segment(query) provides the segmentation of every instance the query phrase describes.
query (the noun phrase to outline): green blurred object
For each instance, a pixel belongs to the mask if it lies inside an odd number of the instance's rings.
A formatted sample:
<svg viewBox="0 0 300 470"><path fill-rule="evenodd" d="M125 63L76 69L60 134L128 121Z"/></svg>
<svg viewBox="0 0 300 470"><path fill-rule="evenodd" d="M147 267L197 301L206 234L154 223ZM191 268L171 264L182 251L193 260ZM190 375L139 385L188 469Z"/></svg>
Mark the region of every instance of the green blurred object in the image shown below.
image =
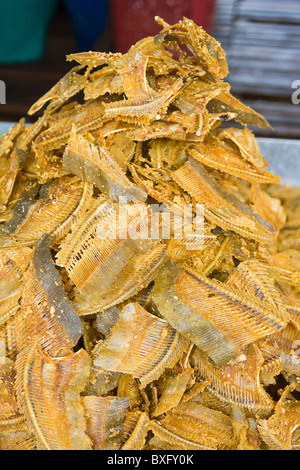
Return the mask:
<svg viewBox="0 0 300 470"><path fill-rule="evenodd" d="M57 8L58 0L0 0L0 63L5 64L22 63L40 60L44 54L48 29L50 23Z"/></svg>

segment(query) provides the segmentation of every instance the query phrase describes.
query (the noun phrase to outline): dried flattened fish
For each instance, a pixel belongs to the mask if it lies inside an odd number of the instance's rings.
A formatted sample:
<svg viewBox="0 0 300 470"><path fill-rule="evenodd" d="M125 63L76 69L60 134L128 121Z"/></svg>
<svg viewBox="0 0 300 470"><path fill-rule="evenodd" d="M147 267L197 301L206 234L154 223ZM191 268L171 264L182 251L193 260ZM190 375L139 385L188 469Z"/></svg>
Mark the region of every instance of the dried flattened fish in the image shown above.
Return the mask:
<svg viewBox="0 0 300 470"><path fill-rule="evenodd" d="M155 277L160 266L164 261L167 248L165 244L161 244L158 244L149 249L145 254L142 253L133 257L129 260L127 266L118 275L111 286L110 290L104 298L95 306L93 302L90 307L85 300L81 301L79 296L75 296L74 303L81 315L88 314L96 309L99 310L107 309L124 301L131 298L143 289L148 286Z"/></svg>
<svg viewBox="0 0 300 470"><path fill-rule="evenodd" d="M17 150L21 149L21 154L25 152L25 156L27 154L28 160L30 160L30 152L34 144L35 139L37 139L39 134L43 132L47 128L49 119L49 114L45 113L32 123L26 126L23 133L18 137ZM26 162L24 166L26 168Z"/></svg>
<svg viewBox="0 0 300 470"><path fill-rule="evenodd" d="M105 194L111 197L114 201L121 197L126 198L130 201L145 201L147 196L145 192L128 180L124 172L110 153L102 146L97 146L80 135L73 129L70 134L69 141L64 153L63 160L64 167L71 171L85 181L92 183Z"/></svg>
<svg viewBox="0 0 300 470"><path fill-rule="evenodd" d="M22 118L16 124L12 125L8 132L5 133L2 137L0 143L0 157L3 157L3 155L8 154L10 151L14 146L15 140L21 133L24 129L25 120L26 119Z"/></svg>
<svg viewBox="0 0 300 470"><path fill-rule="evenodd" d="M244 104L240 100L235 97L229 92L225 91L221 91L219 94L208 103L207 108L210 112L217 113L234 113L235 117L234 118L235 120L243 125L252 125L267 129L271 127L267 120L260 114Z"/></svg>
<svg viewBox="0 0 300 470"><path fill-rule="evenodd" d="M123 133L123 139L127 141L126 143L131 142L134 147L136 143L130 138L129 133L130 129L135 129L138 127L134 124L130 124L122 121L116 121L112 120L104 123L99 128L92 131L92 135L96 141L101 142L105 142L109 149L113 140L116 139L119 133ZM124 163L127 163L127 161L125 162L112 152L121 167L124 168Z"/></svg>
<svg viewBox="0 0 300 470"><path fill-rule="evenodd" d="M114 158L123 171L126 171L129 163L135 154L136 142L129 138L126 131L126 125L125 128L121 126L116 130L118 131L111 134L108 138L106 142L108 148L109 154L114 156Z"/></svg>
<svg viewBox="0 0 300 470"><path fill-rule="evenodd" d="M300 301L298 297L294 297L293 295L288 295L290 296L285 296L283 299L285 306L286 310L288 313L290 321L296 328L299 332L300 330Z"/></svg>
<svg viewBox="0 0 300 470"><path fill-rule="evenodd" d="M209 79L206 74L205 76L200 78L196 78L187 85L180 95L176 99L174 103L183 113L183 115L197 114L201 114L205 112L206 107L209 101L219 94L221 90L225 91L229 91L230 87L228 83L218 80Z"/></svg>
<svg viewBox="0 0 300 470"><path fill-rule="evenodd" d="M33 146L32 152L34 152L35 164L35 172L38 179L39 183L43 184L56 178L62 177L69 174L69 171L63 167L63 162L60 156L55 155L55 151L48 152L37 146Z"/></svg>
<svg viewBox="0 0 300 470"><path fill-rule="evenodd" d="M203 293L198 292L192 282L192 276L188 274L175 264L170 263L160 270L156 279L154 287L151 293L151 299L162 317L170 323L170 325L203 350L211 357L216 364L221 365L227 362L238 354L238 348L224 332L213 324L211 320L200 314ZM186 277L186 285L190 287L190 294L195 300L198 296L200 310L191 305L187 297L182 296L182 292L177 287L177 281L180 276ZM219 321L223 323L223 319Z"/></svg>
<svg viewBox="0 0 300 470"><path fill-rule="evenodd" d="M70 227L77 219L86 208L91 199L93 189L91 184L82 182L77 177L67 176L59 179L55 179L48 185L44 187L39 200L23 199L16 206L12 218L8 221L0 226L0 246L14 245L18 246L27 245L32 245L46 232L50 234L55 241L60 239L69 231Z"/></svg>
<svg viewBox="0 0 300 470"><path fill-rule="evenodd" d="M120 450L141 450L144 448L147 434L149 430L148 426L149 424L149 419L148 414L140 411L133 411L127 413L125 420L123 424L123 444Z"/></svg>
<svg viewBox="0 0 300 470"><path fill-rule="evenodd" d="M104 397L92 396L85 396L83 399L83 404L85 412L85 416L87 423L87 428L86 433L90 438L93 444L92 447L93 450L119 450L122 444L122 425L125 419L126 413L129 406L129 398L124 398L109 396Z"/></svg>
<svg viewBox="0 0 300 470"><path fill-rule="evenodd" d="M162 119L163 120L154 121L147 125L140 126L129 131L128 134L133 140L138 141L147 141L152 139L161 138L170 138L181 141L186 139L186 133L181 124L177 123L170 122L166 120Z"/></svg>
<svg viewBox="0 0 300 470"><path fill-rule="evenodd" d="M220 129L217 135L220 140L224 141L228 141L234 144L239 150L242 157L247 161L253 164L257 168L262 168L268 166L268 162L264 159L262 155L258 144L252 131L251 131L246 127L242 128L243 129L231 127L226 129Z"/></svg>
<svg viewBox="0 0 300 470"><path fill-rule="evenodd" d="M87 52L75 53L67 55L67 61L71 61L74 60L83 66L94 67L98 67L104 65L111 64L114 69L120 60L122 62L122 54L118 53L110 53L94 51L89 51Z"/></svg>
<svg viewBox="0 0 300 470"><path fill-rule="evenodd" d="M55 267L50 251L50 246L51 240L48 234L45 234L36 245L34 252L32 261L24 276L24 280L21 305L20 311L11 319L15 333L15 346L16 352L21 351L30 342L35 342L41 345L46 352L54 356L61 354L76 345L83 332L83 326L71 302L66 295L61 277Z"/></svg>
<svg viewBox="0 0 300 470"><path fill-rule="evenodd" d="M189 145L189 143L179 141L175 141L175 143L172 139L164 138L159 139L152 139L150 142L149 154L151 161L152 166L156 168L161 168L168 167L175 168L179 166L184 163L187 157L186 151Z"/></svg>
<svg viewBox="0 0 300 470"><path fill-rule="evenodd" d="M131 411L139 407L143 402L144 395L140 385L138 379L133 378L131 374L124 374L120 379L118 384L118 388L117 395L120 397L127 397L130 401L129 409Z"/></svg>
<svg viewBox="0 0 300 470"><path fill-rule="evenodd" d="M15 184L8 203L8 207L5 213L1 213L0 218L1 222L7 222L12 217L14 209L20 200L27 199L35 199L37 196L41 185L39 183L36 179L29 175L24 172L19 172L19 173L16 179Z"/></svg>
<svg viewBox="0 0 300 470"><path fill-rule="evenodd" d="M11 324L10 320L8 320L5 324L1 325L0 330L0 352L1 362L5 364L7 360L14 361L15 357L15 336L14 329Z"/></svg>
<svg viewBox="0 0 300 470"><path fill-rule="evenodd" d="M153 93L152 97L146 101L138 102L134 100L122 100L106 104L105 106L104 118L109 119L115 119L131 123L144 124L149 124L151 121L158 120L166 113L168 107L177 96L184 84L181 78L180 78L160 94Z"/></svg>
<svg viewBox="0 0 300 470"><path fill-rule="evenodd" d="M121 95L124 90L121 78L117 74L115 70L111 67L106 66L95 72L91 73L89 77L89 81L84 87L84 96L86 101L91 99L95 99L108 93Z"/></svg>
<svg viewBox="0 0 300 470"><path fill-rule="evenodd" d="M29 198L30 199L25 199L18 202L14 208L13 212L10 215L9 219L0 225L0 245L3 246L8 245L6 246L11 246L11 234L17 232L19 227L26 223L26 219L28 219L30 212L36 203L35 201Z"/></svg>
<svg viewBox="0 0 300 470"><path fill-rule="evenodd" d="M125 122L147 124L156 119L156 120L160 119L162 115L164 115L168 107L178 94L183 86L184 85L182 79L178 79L177 81L162 93L156 96L156 94L149 100L142 103L130 100L119 101L105 105L105 109L104 118L109 119L117 119L125 121Z"/></svg>
<svg viewBox="0 0 300 470"><path fill-rule="evenodd" d="M84 345L84 349L90 354L95 344L98 340L102 338L102 336L94 326L93 323L88 320L87 321L83 320L82 321L84 329L82 337L83 345ZM70 287L69 295L72 299L72 290Z"/></svg>
<svg viewBox="0 0 300 470"><path fill-rule="evenodd" d="M120 380L123 375L122 373L108 371L99 367L95 367L93 366L90 373L89 379L83 392L84 396L98 396L96 397L105 396L109 396L109 394L113 393L113 390L117 388Z"/></svg>
<svg viewBox="0 0 300 470"><path fill-rule="evenodd" d="M246 181L260 183L277 183L280 181L280 177L276 177L271 173L263 169L255 167L254 165L244 159L240 153L234 149L229 147L226 143L216 139L207 139L206 142L199 143L188 150L188 154L198 161L209 167L214 168L242 179Z"/></svg>
<svg viewBox="0 0 300 470"><path fill-rule="evenodd" d="M25 132L25 119L23 118L9 129L11 130L4 134L0 141L0 211L5 211L7 203L13 190L16 179L21 166L21 163L18 151L19 145L18 141L22 135L22 132Z"/></svg>
<svg viewBox="0 0 300 470"><path fill-rule="evenodd" d="M279 352L276 341L274 345L274 340L272 335L269 336L258 341L257 344L263 356L264 361L261 367L260 374L260 381L265 387L271 384L276 384L276 377L282 372L283 366L283 361Z"/></svg>
<svg viewBox="0 0 300 470"><path fill-rule="evenodd" d="M173 74L174 72L179 76L185 75L186 71L186 67L181 63L173 58L172 54L165 46L163 41L157 41L155 36L153 37L149 36L144 38L143 38L138 42L136 44L132 45L128 52L132 55L136 54L137 51L141 52L144 56L148 57L148 69L154 70L155 78L163 78L169 74ZM148 72L148 80L150 81L151 76Z"/></svg>
<svg viewBox="0 0 300 470"><path fill-rule="evenodd" d="M120 308L116 306L107 309L102 312L99 312L94 322L94 327L105 336L108 336L110 332L112 327L117 320L119 316L120 312Z"/></svg>
<svg viewBox="0 0 300 470"><path fill-rule="evenodd" d="M235 450L261 450L261 439L257 429L257 425L254 418L246 418L244 412L237 406L233 406L230 416L232 420L232 424L238 443Z"/></svg>
<svg viewBox="0 0 300 470"><path fill-rule="evenodd" d="M201 265L201 269L204 265L202 261L202 257L205 257L206 252L210 250L211 246L214 245L215 239L212 233L209 236L209 232L207 229L207 233L203 233L203 240L199 243L199 237L195 236L196 237L171 238L168 242L167 256L175 263L179 263L187 261L192 259L193 263L196 259Z"/></svg>
<svg viewBox="0 0 300 470"><path fill-rule="evenodd" d="M26 429L25 430L19 429L21 430L11 431L6 435L1 437L0 440L1 450L8 450L13 451L11 450L27 451L36 450L36 443L34 435Z"/></svg>
<svg viewBox="0 0 300 470"><path fill-rule="evenodd" d="M274 407L274 403L272 399L266 392L260 382L260 373L264 359L260 351L255 344L250 344L243 354L222 367L217 369L209 359L197 348L193 351L192 360L192 364L200 379L205 380L210 379L202 395L203 403L207 406L229 414L235 405L244 411L247 417L252 417L256 416L265 417L269 417Z"/></svg>
<svg viewBox="0 0 300 470"><path fill-rule="evenodd" d="M19 162L19 158L16 149L13 149L10 153L8 159L7 167L4 171L0 173L0 210L2 211L6 209L6 206L13 189L17 175L20 169Z"/></svg>
<svg viewBox="0 0 300 470"><path fill-rule="evenodd" d="M164 413L178 405L183 396L188 384L191 379L193 373L193 369L190 367L182 370L174 376L172 375L167 378L165 384L164 384L162 393L160 397L157 405L151 415L152 418L160 415Z"/></svg>
<svg viewBox="0 0 300 470"><path fill-rule="evenodd" d="M204 111L198 114L192 113L187 116L179 111L171 111L165 118L165 120L175 125L179 125L181 129L181 133L176 134L171 137L175 140L181 140L191 143L203 142L205 139L213 129L219 126L222 120L234 119L234 115L229 113L225 115L219 113L213 114L204 109Z"/></svg>
<svg viewBox="0 0 300 470"><path fill-rule="evenodd" d="M206 353L218 366L222 366L231 359L237 356L246 346L262 337L280 330L285 326L287 319L272 297L272 302L264 304L256 301L255 297L246 296L244 292L231 287L229 283L221 283L214 279L210 279L199 273L195 274L188 272L171 263L162 268L157 277L155 285L151 293L152 300L163 318Z"/></svg>
<svg viewBox="0 0 300 470"><path fill-rule="evenodd" d="M286 214L281 204L280 200L271 196L265 191L257 184L253 184L251 188L252 196L251 204L254 211L260 215L263 219L269 221L272 225L276 234L279 234L280 230L285 226L286 220Z"/></svg>
<svg viewBox="0 0 300 470"><path fill-rule="evenodd" d="M99 276L99 272L104 263L109 263L113 250L123 244L123 240L116 239L116 227L113 222L116 224L116 209L114 205L108 201L100 199L92 201L91 205L85 215L73 226L72 230L61 245L56 257L57 264L64 267L67 271L69 276L79 292L83 292L92 302L95 295L101 296L103 292L97 293L97 289L101 289L101 282L106 282L102 288L105 292L108 281L106 278ZM116 266L117 272L125 265L130 249L125 249L123 260L119 257L119 264ZM105 238L101 235L106 229ZM114 277L115 273L113 273L112 278Z"/></svg>
<svg viewBox="0 0 300 470"><path fill-rule="evenodd" d="M176 183L189 193L194 198L197 203L204 205L204 214L211 222L215 223L226 230L232 230L247 238L252 238L261 242L270 243L274 236L273 228L271 224L263 219L257 214L253 212L249 206L241 201L233 194L223 190L217 183L215 179L210 175L201 163L189 158L188 162L172 173L172 177Z"/></svg>
<svg viewBox="0 0 300 470"><path fill-rule="evenodd" d="M1 450L32 450L36 449L36 443L34 435L29 430L26 423L25 416L21 413L17 403L15 389L15 374L14 365L12 362L4 364L1 357L0 374L0 446Z"/></svg>
<svg viewBox="0 0 300 470"><path fill-rule="evenodd" d="M167 367L172 367L183 354L189 342L182 338L180 334L170 327L167 322L152 315L145 310L138 304L131 303L123 308L118 319L114 325L108 338L102 343L95 347L93 354L93 363L108 370L123 372L139 379L142 387L159 377L163 370Z"/></svg>
<svg viewBox="0 0 300 470"><path fill-rule="evenodd" d="M102 126L105 121L103 121L103 115L104 111L103 104L97 100L91 100L93 101L88 101L79 107L75 107L76 113L74 113L74 109L69 110L62 119L54 120L48 128L39 133L35 139L32 146L41 148L44 151L63 150L68 141L71 130L74 125L79 133L85 134L90 131L97 129Z"/></svg>
<svg viewBox="0 0 300 470"><path fill-rule="evenodd" d="M228 73L228 68L224 52L219 42L206 33L203 29L198 27L192 20L185 18L175 25L170 26L164 21L157 17L157 21L165 28L155 37L156 42L164 41L168 46L168 42L175 43L175 42L179 45L179 49L183 52L180 48L180 44L185 45L192 54L195 59L206 69L209 74L216 78L224 78ZM189 59L185 56L186 62Z"/></svg>
<svg viewBox="0 0 300 470"><path fill-rule="evenodd" d="M292 285L300 285L300 254L298 250L294 249L287 249L289 250L280 251L275 253L270 256L269 263L269 268L273 274L276 279L280 280Z"/></svg>
<svg viewBox="0 0 300 470"><path fill-rule="evenodd" d="M0 325L6 322L10 316L12 316L19 308L19 301L21 297L22 284L23 280L22 277L28 266L32 253L31 248L25 247L14 249L4 249L0 251Z"/></svg>
<svg viewBox="0 0 300 470"><path fill-rule="evenodd" d="M82 90L87 80L87 74L79 74L78 72L82 70L82 66L77 66L71 70L62 78L43 96L35 103L31 107L28 112L29 115L33 115L38 111L48 102L47 112L52 112L58 107L62 105L67 101L74 95Z"/></svg>
<svg viewBox="0 0 300 470"><path fill-rule="evenodd" d="M14 430L14 431L22 429L22 425L24 425L25 419L18 407L14 387L15 377L15 373L13 363L9 364L5 364L1 363L0 368L0 432L1 436L7 435L10 431Z"/></svg>
<svg viewBox="0 0 300 470"><path fill-rule="evenodd" d="M284 227L279 234L278 238L278 242L277 246L279 251L294 249L300 251L300 247L299 238L300 232L299 228L296 228Z"/></svg>
<svg viewBox="0 0 300 470"><path fill-rule="evenodd" d="M228 280L227 284L230 288L246 298L253 301L253 305L260 306L261 309L269 312L272 317L278 321L282 326L281 328L286 325L289 319L289 314L285 308L284 302L282 296L275 283L275 281L266 265L258 260L253 259L249 260L246 260L239 264L237 268L233 271Z"/></svg>
<svg viewBox="0 0 300 470"><path fill-rule="evenodd" d="M148 58L139 51L131 50L124 56L115 54L113 55L94 54L96 63L100 64L106 58L108 63L116 69L121 78L123 86L123 91L127 98L123 100L105 104L104 119L120 119L129 122L137 122L146 123L156 118L161 109L165 109L171 100L173 100L183 84L180 78L171 88L160 94L151 89L147 81L146 74L146 69ZM69 56L69 60L74 59L78 61L82 59L87 63L84 58L84 54L74 54Z"/></svg>
<svg viewBox="0 0 300 470"><path fill-rule="evenodd" d="M154 91L149 85L146 74L148 58L142 51L138 50L136 51L133 47L128 53L121 57L120 61L114 61L114 65L121 80L123 87L123 91L127 98L127 100L137 103L142 103L150 100L155 95Z"/></svg>
<svg viewBox="0 0 300 470"><path fill-rule="evenodd" d="M74 232L69 235L62 244L57 256L57 264L65 268L78 291L74 300L77 309L80 314L88 314L106 309L134 295L148 285L152 280L159 266L163 261L167 248L165 244L155 242L143 236L143 226L140 233L137 227L141 221L140 206L132 206L132 210L126 205L115 205L110 202L104 202L94 201L84 218L74 228ZM135 232L134 237L129 237L131 228ZM144 210L148 211L146 206L142 206ZM145 227L146 233L149 227Z"/></svg>
<svg viewBox="0 0 300 470"><path fill-rule="evenodd" d="M258 430L263 440L267 445L269 450L299 450L299 434L300 406L299 402L292 397L288 397L289 394L293 389L295 385L293 383L285 389L280 399L276 405L274 414L267 419L260 419L258 422Z"/></svg>
<svg viewBox="0 0 300 470"><path fill-rule="evenodd" d="M140 187L144 188L148 195L161 204L163 204L166 213L176 214L180 216L183 216L184 205L193 203L191 197L180 188L180 186L173 184L170 180L168 171L150 168L143 168L139 165L131 164L129 167L134 180ZM155 210L159 209L159 205L154 204L152 212L155 213Z"/></svg>
<svg viewBox="0 0 300 470"><path fill-rule="evenodd" d="M299 353L300 335L300 331L295 327L293 323L288 323L288 325L280 332L276 334L272 335L271 339L282 361L282 374L290 383L293 378L297 380L300 376L300 360Z"/></svg>
<svg viewBox="0 0 300 470"><path fill-rule="evenodd" d="M149 426L153 433L162 440L167 442L172 446L171 449L178 450L228 450L234 447L235 443L235 438L230 418L224 414L218 411L210 409L200 404L193 402L178 404L180 405L166 413L166 416L158 421L152 420Z"/></svg>
<svg viewBox="0 0 300 470"><path fill-rule="evenodd" d="M225 274L227 270L231 273L234 268L234 263L232 259L233 252L232 254L233 237L231 235L222 236L222 234L214 239L209 239L207 236L207 243L203 243L202 250L195 254L195 256L189 258L182 263L182 267L195 272L199 272L207 276L212 272L217 270ZM173 259L171 253L170 257L175 263L180 260Z"/></svg>
<svg viewBox="0 0 300 470"><path fill-rule="evenodd" d="M84 387L90 371L90 358L87 352L83 350L63 357L53 358L47 355L37 344L33 343L22 350L16 359L16 385L18 405L26 416L27 421L37 440L38 449L45 450L90 450L92 445L90 438L86 434L86 422L84 416L84 409L81 403L80 394Z"/></svg>

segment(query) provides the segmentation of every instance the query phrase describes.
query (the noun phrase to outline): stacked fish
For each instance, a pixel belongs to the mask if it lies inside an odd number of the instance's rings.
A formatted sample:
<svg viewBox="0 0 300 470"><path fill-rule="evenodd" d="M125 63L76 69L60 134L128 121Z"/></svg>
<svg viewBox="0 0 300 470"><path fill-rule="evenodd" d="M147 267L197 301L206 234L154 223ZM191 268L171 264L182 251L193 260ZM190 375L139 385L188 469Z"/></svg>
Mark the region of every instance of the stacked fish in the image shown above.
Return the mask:
<svg viewBox="0 0 300 470"><path fill-rule="evenodd" d="M220 44L187 17L173 26L157 17L162 32L137 42L126 54L93 52L71 54L67 59L78 64L30 108L29 115L38 117L28 126L22 118L0 141L0 445L1 449L104 450L300 449L300 406L299 401L300 345L300 190L279 186L280 179L269 172L250 126L269 127L267 120L234 97L225 78L229 70Z"/></svg>

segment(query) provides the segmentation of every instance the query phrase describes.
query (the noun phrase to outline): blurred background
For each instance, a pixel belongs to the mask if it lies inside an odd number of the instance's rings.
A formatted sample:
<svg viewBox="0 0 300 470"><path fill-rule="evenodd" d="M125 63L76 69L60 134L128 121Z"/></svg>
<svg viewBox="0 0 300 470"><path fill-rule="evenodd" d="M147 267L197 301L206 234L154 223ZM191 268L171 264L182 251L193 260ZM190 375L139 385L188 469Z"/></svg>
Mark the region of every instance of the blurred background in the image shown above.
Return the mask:
<svg viewBox="0 0 300 470"><path fill-rule="evenodd" d="M300 0L294 0L96 0L0 0L0 80L6 84L6 104L0 104L0 121L15 122L25 115L32 104L55 84L73 66L64 59L68 53L91 50L126 52L131 45L143 37L157 33L160 29L154 21L154 16L159 15L172 25L184 16L192 19L220 41L227 55L230 73L226 80L230 82L233 94L267 118L275 130L266 131L254 128L257 136L300 139L300 105L292 104L293 82L300 79Z"/></svg>

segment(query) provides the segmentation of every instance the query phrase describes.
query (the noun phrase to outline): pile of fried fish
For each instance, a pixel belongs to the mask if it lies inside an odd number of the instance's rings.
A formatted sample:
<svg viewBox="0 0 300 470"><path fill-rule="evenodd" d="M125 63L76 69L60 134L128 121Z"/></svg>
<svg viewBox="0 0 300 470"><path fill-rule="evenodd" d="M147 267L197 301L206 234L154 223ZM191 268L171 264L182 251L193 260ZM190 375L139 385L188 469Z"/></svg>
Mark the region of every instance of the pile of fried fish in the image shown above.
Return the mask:
<svg viewBox="0 0 300 470"><path fill-rule="evenodd" d="M21 118L0 141L0 445L1 449L94 450L223 450L300 449L300 189L279 185L280 178L267 171L268 164L262 155L250 126L270 127L266 119L233 96L225 79L229 69L220 43L186 17L173 26L158 17L161 33L138 41L126 54L93 52L70 54L67 59L78 64L30 108L31 124ZM188 222L180 225L186 210L190 208Z"/></svg>

